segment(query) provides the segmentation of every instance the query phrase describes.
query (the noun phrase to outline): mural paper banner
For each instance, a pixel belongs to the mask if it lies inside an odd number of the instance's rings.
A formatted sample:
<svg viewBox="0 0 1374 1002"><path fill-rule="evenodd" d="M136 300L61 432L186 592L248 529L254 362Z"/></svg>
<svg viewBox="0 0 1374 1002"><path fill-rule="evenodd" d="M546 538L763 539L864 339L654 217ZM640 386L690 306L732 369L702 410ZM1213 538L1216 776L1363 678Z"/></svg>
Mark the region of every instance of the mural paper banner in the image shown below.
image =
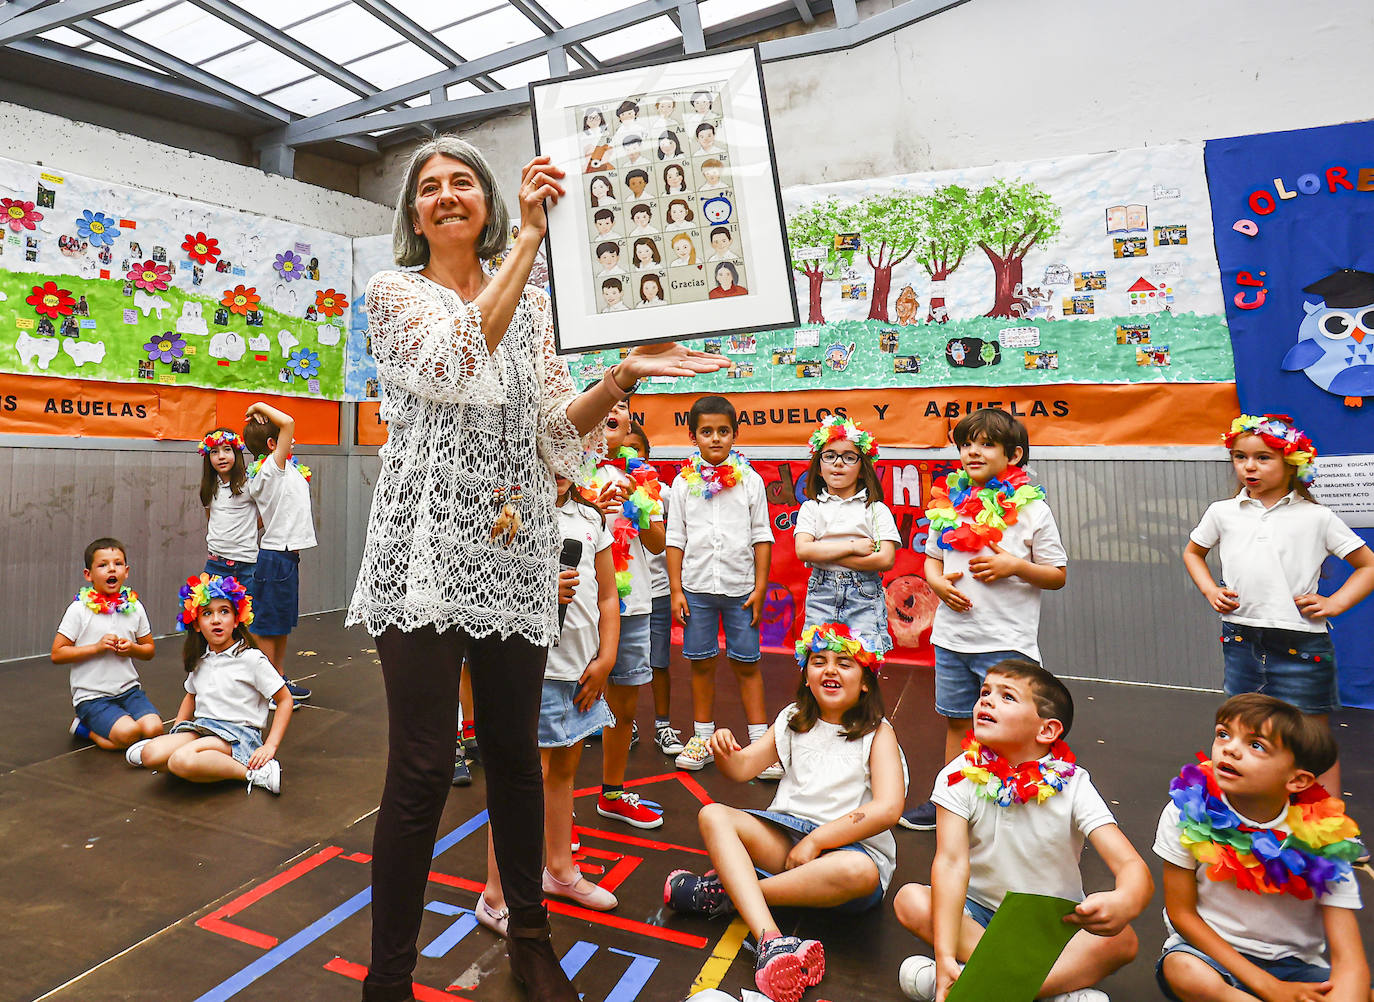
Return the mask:
<svg viewBox="0 0 1374 1002"><path fill-rule="evenodd" d="M350 238L288 222L0 158L0 371L165 386L195 386L339 400L344 392L343 328L347 326L352 264Z"/></svg>
<svg viewBox="0 0 1374 1002"><path fill-rule="evenodd" d="M353 239L352 244L352 290L349 327L346 346L347 364L345 397L351 401L376 400L380 395L375 362L372 355L365 300L366 287L372 276L381 271L395 269L391 234Z"/></svg>

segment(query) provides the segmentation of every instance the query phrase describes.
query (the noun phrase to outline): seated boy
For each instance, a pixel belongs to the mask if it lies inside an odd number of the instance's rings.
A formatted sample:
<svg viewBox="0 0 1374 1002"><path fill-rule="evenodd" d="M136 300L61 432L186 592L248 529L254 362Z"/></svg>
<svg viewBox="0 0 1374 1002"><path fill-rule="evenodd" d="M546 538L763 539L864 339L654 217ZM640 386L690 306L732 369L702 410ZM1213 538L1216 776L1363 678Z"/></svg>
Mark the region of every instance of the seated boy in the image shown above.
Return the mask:
<svg viewBox="0 0 1374 1002"><path fill-rule="evenodd" d="M1256 996L1266 1000L1360 1002L1371 999L1370 977L1355 914L1362 902L1349 862L1361 855L1357 826L1345 816L1343 801L1329 795L1314 779L1337 762L1337 749L1328 729L1289 704L1263 694L1247 693L1229 698L1217 712L1210 761L1187 765L1170 786L1170 800L1159 820L1154 850L1162 859L1167 938L1156 972L1163 994L1176 1002L1237 1002Z"/></svg>
<svg viewBox="0 0 1374 1002"><path fill-rule="evenodd" d="M964 754L940 771L932 798L937 808L937 849L931 872L933 885L908 884L898 892L893 905L901 924L934 947L935 960L917 955L904 961L898 981L909 999L944 999L1006 894L1012 891L1058 896L1081 902L1064 921L1080 927L1057 960L1036 997L1061 1002L1106 1002L1106 994L1089 987L1135 958L1138 942L1128 923L1145 908L1154 890L1149 871L1064 741L1073 719L1073 701L1060 680L1033 662L1009 658L992 666L982 684ZM1078 861L1087 838L1115 875L1116 888L1084 896ZM1027 798L1027 786L1038 790Z"/></svg>
<svg viewBox="0 0 1374 1002"><path fill-rule="evenodd" d="M154 657L154 642L149 620L135 592L125 587L129 567L123 543L107 537L95 540L86 548L84 577L89 584L76 595L63 616L50 651L53 663L71 665L69 678L76 715L69 730L75 737L91 739L100 749L122 750L136 741L161 735L164 729L160 715L143 690L131 659L150 660Z"/></svg>

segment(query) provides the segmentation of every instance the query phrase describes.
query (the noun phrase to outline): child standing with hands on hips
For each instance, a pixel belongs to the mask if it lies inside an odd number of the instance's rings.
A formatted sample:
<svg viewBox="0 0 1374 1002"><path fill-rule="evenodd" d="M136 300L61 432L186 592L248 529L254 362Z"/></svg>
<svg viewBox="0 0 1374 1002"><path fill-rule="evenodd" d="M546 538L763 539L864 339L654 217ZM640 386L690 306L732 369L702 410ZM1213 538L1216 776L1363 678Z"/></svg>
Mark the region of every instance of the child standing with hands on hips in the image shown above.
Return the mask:
<svg viewBox="0 0 1374 1002"><path fill-rule="evenodd" d="M244 454L246 447L242 438L230 428L218 427L205 434L198 450L203 459L199 496L207 517L207 558L205 572L214 576L233 577L251 594L258 550L259 514L257 504L247 489L248 475Z"/></svg>
<svg viewBox="0 0 1374 1002"><path fill-rule="evenodd" d="M873 651L885 654L893 645L888 629L882 574L893 568L900 536L890 509L884 504L882 486L873 463L879 448L873 436L842 416L827 417L810 438L811 460L804 489L807 500L801 506L794 532L796 556L813 567L806 592L805 623L842 622Z"/></svg>
<svg viewBox="0 0 1374 1002"><path fill-rule="evenodd" d="M781 934L769 906L827 908L846 913L861 913L880 905L894 870L896 846L891 830L900 814L906 787L905 765L893 729L886 720L875 669L882 663L882 654L870 650L841 623L808 625L795 648L801 671L795 697L761 738L742 748L728 729L716 730L709 743L721 772L739 783L755 778L764 767L780 761L783 771L775 797L766 811L740 810L717 802L702 808L697 819L715 871L699 877L681 869L670 874L665 885L665 904L678 911L717 916L736 909L758 941L755 984L773 1002L794 1002L825 973L823 944Z"/></svg>
<svg viewBox="0 0 1374 1002"><path fill-rule="evenodd" d="M1374 587L1374 553L1338 516L1314 500L1308 487L1315 477L1316 448L1287 415L1240 415L1224 437L1240 487L1235 497L1211 504L1187 542L1183 558L1192 580L1221 618L1225 693L1260 692L1285 700L1328 729L1328 713L1340 707L1335 656L1327 621L1362 601ZM1327 555L1343 558L1356 569L1330 597L1316 593L1321 567ZM1219 544L1223 584L1216 584L1206 564L1206 555ZM1319 780L1334 791L1341 791L1339 767L1334 764Z"/></svg>

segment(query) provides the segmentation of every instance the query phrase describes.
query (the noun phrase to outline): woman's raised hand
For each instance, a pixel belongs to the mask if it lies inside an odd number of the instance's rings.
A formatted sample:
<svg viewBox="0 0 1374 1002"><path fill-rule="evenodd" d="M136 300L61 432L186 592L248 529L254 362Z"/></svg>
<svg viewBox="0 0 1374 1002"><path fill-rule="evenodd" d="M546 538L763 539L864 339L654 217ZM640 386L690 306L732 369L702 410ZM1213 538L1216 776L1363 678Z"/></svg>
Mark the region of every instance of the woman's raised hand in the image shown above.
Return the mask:
<svg viewBox="0 0 1374 1002"><path fill-rule="evenodd" d="M553 205L566 191L557 181L565 176L565 171L552 164L549 156L536 156L522 171L522 178L519 193L520 215L520 233L528 232L542 239L547 230L545 198Z"/></svg>
<svg viewBox="0 0 1374 1002"><path fill-rule="evenodd" d="M657 344L635 346L620 364L628 369L635 379L658 375L677 376L691 376L701 373L707 373L733 366L733 362L723 356L689 348L677 342L666 342Z"/></svg>

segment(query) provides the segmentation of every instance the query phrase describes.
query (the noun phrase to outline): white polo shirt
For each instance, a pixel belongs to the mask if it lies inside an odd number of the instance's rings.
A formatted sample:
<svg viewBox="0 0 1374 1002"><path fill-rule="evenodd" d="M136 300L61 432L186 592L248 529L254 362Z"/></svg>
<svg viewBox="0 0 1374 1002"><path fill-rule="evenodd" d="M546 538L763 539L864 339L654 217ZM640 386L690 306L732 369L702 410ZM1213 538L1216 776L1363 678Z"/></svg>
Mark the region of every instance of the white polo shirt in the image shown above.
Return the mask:
<svg viewBox="0 0 1374 1002"><path fill-rule="evenodd" d="M233 494L228 483L220 482L210 506L207 528L207 548L209 553L238 562L256 562L258 548L258 507L245 483L239 494Z"/></svg>
<svg viewBox="0 0 1374 1002"><path fill-rule="evenodd" d="M653 570L650 559L653 555L646 549L638 534L629 544L629 556L630 590L623 600L622 616L648 615L652 609ZM609 482L618 482L631 491L638 486L629 475L611 464L603 464L598 471ZM613 512L606 515L607 529L613 529L618 512ZM650 522L662 524L664 520L662 516L650 516Z"/></svg>
<svg viewBox="0 0 1374 1002"><path fill-rule="evenodd" d="M283 678L272 666L266 654L239 642L221 653L206 651L185 681L184 689L195 697L194 716L221 720L261 730L266 723L270 700L284 685Z"/></svg>
<svg viewBox="0 0 1374 1002"><path fill-rule="evenodd" d="M1208 550L1219 545L1223 584L1237 592L1238 609L1221 617L1235 624L1319 633L1327 631L1326 620L1303 618L1294 601L1295 596L1316 592L1321 565L1328 554L1343 558L1366 543L1327 507L1308 501L1293 491L1267 509L1243 488L1235 497L1212 503L1190 536L1191 541Z"/></svg>
<svg viewBox="0 0 1374 1002"><path fill-rule="evenodd" d="M285 470L278 465L274 455L269 454L263 461L257 474L249 479L248 491L256 501L264 524L263 533L259 545L260 549L281 551L306 549L316 546L308 482L293 463L287 462Z"/></svg>
<svg viewBox="0 0 1374 1002"><path fill-rule="evenodd" d="M859 488L851 498L841 498L822 488L817 498L805 500L800 510L794 532L810 534L815 540L850 541L865 539L872 541L892 541L900 545L900 536L890 509L882 502L868 503L865 488ZM817 562L812 567L830 570L846 570L841 564Z"/></svg>
<svg viewBox="0 0 1374 1002"><path fill-rule="evenodd" d="M742 481L708 499L689 492L686 477L676 476L669 490L667 545L683 549L682 586L686 591L732 597L749 595L754 589L754 544L774 541L763 480L754 470L748 468Z"/></svg>
<svg viewBox="0 0 1374 1002"><path fill-rule="evenodd" d="M597 654L600 647L598 587L595 570L596 555L611 545L611 534L594 511L575 501L569 500L556 508L558 530L562 539L577 539L583 543L577 570L579 579L572 601L567 607L564 623L556 645L551 648L546 662L545 679L562 681L577 681Z"/></svg>

